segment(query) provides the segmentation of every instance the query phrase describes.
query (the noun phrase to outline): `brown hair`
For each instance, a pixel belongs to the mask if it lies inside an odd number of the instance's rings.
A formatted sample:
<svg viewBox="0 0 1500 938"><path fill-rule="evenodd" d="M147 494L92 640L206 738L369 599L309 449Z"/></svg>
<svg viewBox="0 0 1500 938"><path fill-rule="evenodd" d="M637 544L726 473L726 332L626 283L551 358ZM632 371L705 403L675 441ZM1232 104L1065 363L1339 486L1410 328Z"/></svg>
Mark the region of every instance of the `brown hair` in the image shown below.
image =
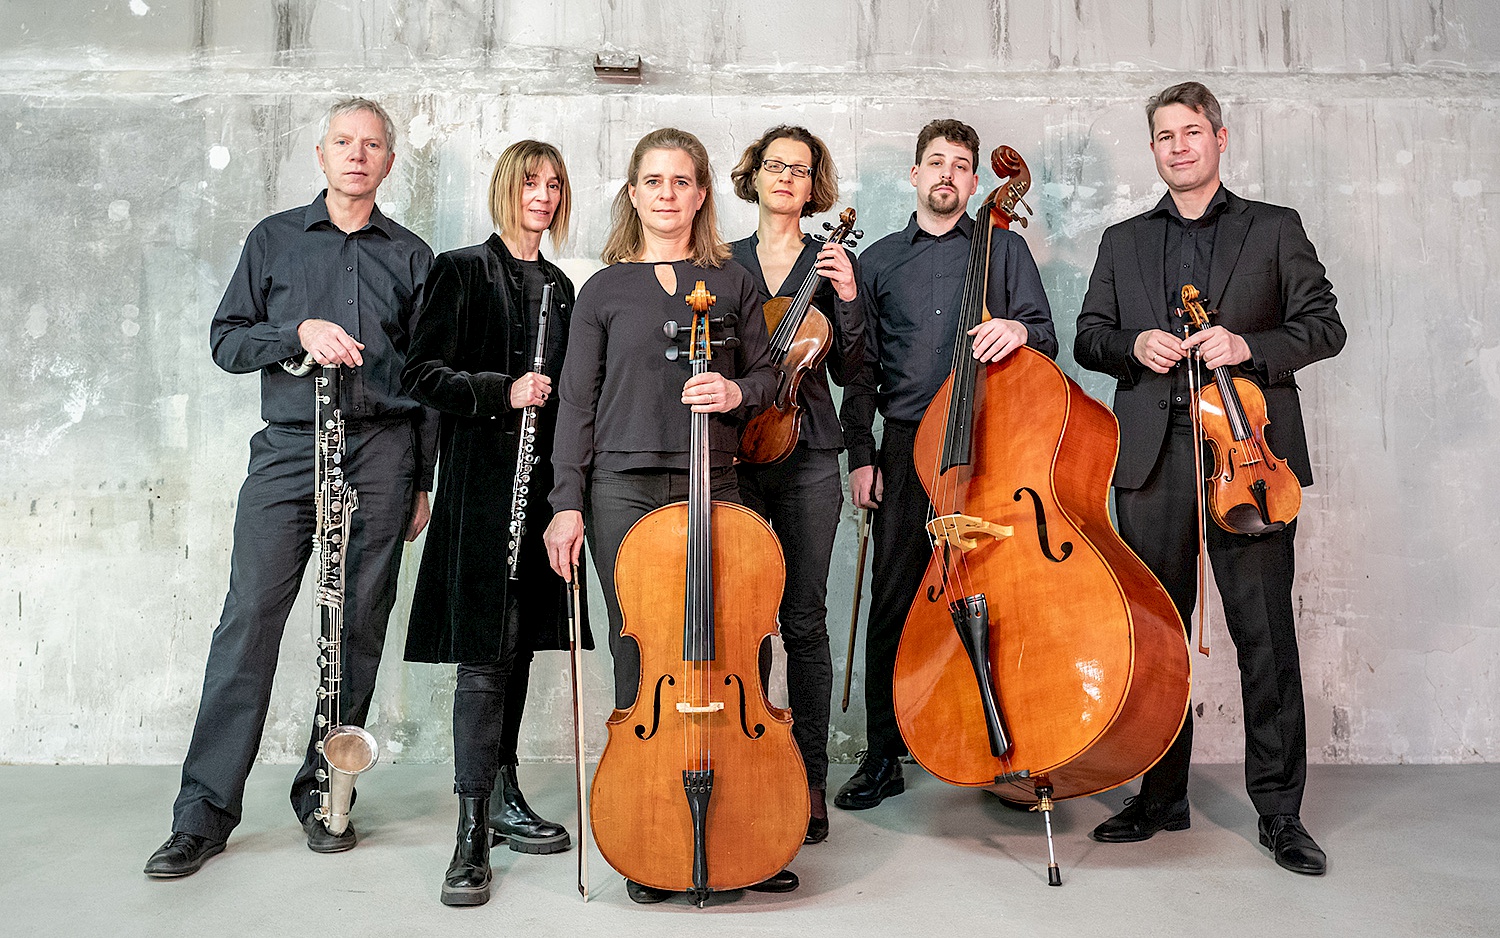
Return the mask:
<svg viewBox="0 0 1500 938"><path fill-rule="evenodd" d="M970 149L973 156L973 168L977 174L979 167L980 140L975 130L965 123L954 119L939 119L929 122L919 133L913 166L921 164L925 150L934 139L941 138L964 146Z"/></svg>
<svg viewBox="0 0 1500 938"><path fill-rule="evenodd" d="M783 124L770 128L756 141L746 148L731 175L734 192L742 200L753 203L758 202L758 194L754 182L754 175L760 169L767 146L779 139L790 139L807 145L812 155L812 186L809 199L801 210L802 218L828 211L836 204L839 195L836 169L828 149L822 140L803 127Z"/></svg>
<svg viewBox="0 0 1500 938"><path fill-rule="evenodd" d="M1167 88L1151 98L1146 105L1146 115L1148 119L1148 127L1153 138L1155 134L1154 115L1159 108L1174 104L1180 104L1188 107L1206 118L1209 122L1213 133L1217 134L1223 125L1221 108L1217 99L1205 85L1195 81L1187 81Z"/></svg>
<svg viewBox="0 0 1500 938"><path fill-rule="evenodd" d="M674 128L663 128L647 134L637 143L630 160L626 182L621 187L612 205L612 225L601 258L606 264L638 260L644 248L644 236L641 221L630 199L629 187L636 183L642 161L647 153L657 150L680 150L688 154L694 165L696 184L705 191L705 199L694 219L689 246L691 262L700 267L718 267L731 256L730 248L719 236L713 190L712 172L706 148L694 134Z"/></svg>
<svg viewBox="0 0 1500 938"><path fill-rule="evenodd" d="M515 232L520 226L519 211L521 194L526 180L538 173L543 163L550 163L559 178L560 191L557 209L548 228L554 247L559 248L568 238L571 207L571 188L567 171L559 150L551 144L529 139L513 143L502 152L495 165L490 180L488 198L490 214L497 230Z"/></svg>

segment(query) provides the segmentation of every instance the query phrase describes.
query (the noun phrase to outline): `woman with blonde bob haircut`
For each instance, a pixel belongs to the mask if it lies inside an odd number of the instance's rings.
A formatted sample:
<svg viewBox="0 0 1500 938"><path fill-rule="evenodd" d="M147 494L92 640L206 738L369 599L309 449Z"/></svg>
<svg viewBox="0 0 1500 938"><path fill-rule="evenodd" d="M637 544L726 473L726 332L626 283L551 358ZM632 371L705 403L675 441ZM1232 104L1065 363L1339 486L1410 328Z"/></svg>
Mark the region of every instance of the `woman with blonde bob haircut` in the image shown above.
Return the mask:
<svg viewBox="0 0 1500 938"><path fill-rule="evenodd" d="M553 458L555 482L549 499L555 513L545 539L553 570L566 579L573 575L586 537L609 614L609 644L613 656L616 707L630 708L640 688L640 653L635 641L621 636L622 619L615 589L616 556L628 529L651 510L687 498L691 412L708 414L712 498L740 501L733 462L743 421L773 398L775 384L761 304L765 297L718 234L708 153L695 135L669 127L645 135L633 150L625 183L614 201L612 229L602 255L608 266L590 278L579 294L559 394L558 426ZM686 321L693 315L684 300L700 280L716 298L714 317L736 314L738 346L714 353L708 372L692 377L685 355L669 361L663 354L673 342L662 334L666 321ZM660 902L670 893L629 881L626 891L635 902ZM764 885L767 890L785 891L796 886L796 877L785 871Z"/></svg>
<svg viewBox="0 0 1500 938"><path fill-rule="evenodd" d="M521 444L519 430L525 407L537 407L533 445L540 458L531 474L532 493L548 491L557 408L549 405L553 380L560 374L573 310L574 288L562 271L540 255L543 234L550 234L554 248L566 239L572 199L566 169L558 148L532 139L510 145L497 160L489 185L489 212L497 230L484 243L438 255L427 282L424 302L402 381L411 397L439 412L441 424L438 488L413 600L405 656L410 661L458 663L453 712L456 792L461 804L456 846L439 895L445 905L479 905L489 900L491 837L522 853L552 853L569 849L568 831L532 812L518 788L516 747L534 651L568 648L566 591L547 571L548 562L541 535L552 514L538 493L528 499L515 579L509 577L508 554L512 517L512 488ZM544 288L551 286L543 369L533 371Z"/></svg>

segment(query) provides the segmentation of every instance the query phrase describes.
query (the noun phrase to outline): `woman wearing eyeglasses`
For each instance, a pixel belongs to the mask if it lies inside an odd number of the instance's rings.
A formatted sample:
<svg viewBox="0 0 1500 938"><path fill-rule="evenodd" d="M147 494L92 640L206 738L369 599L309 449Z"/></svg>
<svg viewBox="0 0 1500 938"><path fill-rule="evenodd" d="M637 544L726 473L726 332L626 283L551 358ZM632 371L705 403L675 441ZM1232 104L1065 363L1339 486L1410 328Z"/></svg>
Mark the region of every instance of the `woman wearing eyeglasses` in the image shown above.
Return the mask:
<svg viewBox="0 0 1500 938"><path fill-rule="evenodd" d="M829 827L825 798L833 673L826 619L826 584L843 499L838 453L845 445L828 383L830 377L842 386L859 369L864 353L865 320L854 259L841 245L820 243L802 231L802 219L834 208L838 197L837 174L826 144L801 126L779 125L767 131L746 149L731 175L736 195L758 206L759 220L755 234L732 244L733 259L748 270L768 296L794 297L812 269L821 276L811 304L829 320L831 339L824 362L801 379L797 398L803 410L798 443L789 457L768 465L738 464L743 502L768 520L781 540L787 563L787 580L778 616L787 659L788 697L794 720L793 733L806 765L812 813L804 842L817 844L828 837Z"/></svg>

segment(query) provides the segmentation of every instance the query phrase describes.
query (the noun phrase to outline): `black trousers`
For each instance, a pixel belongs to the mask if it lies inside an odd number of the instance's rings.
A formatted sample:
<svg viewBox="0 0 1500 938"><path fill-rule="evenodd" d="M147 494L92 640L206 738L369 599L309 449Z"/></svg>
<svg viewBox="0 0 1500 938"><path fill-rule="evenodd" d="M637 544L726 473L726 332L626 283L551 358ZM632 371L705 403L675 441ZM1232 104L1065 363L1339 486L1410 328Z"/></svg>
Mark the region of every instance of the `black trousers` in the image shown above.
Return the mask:
<svg viewBox="0 0 1500 938"><path fill-rule="evenodd" d="M917 475L912 455L917 423L887 420L877 463L883 482L883 496L873 523L874 547L870 609L866 634L865 693L868 756L873 757L900 757L907 752L896 722L893 699L894 664L904 623L932 555L926 525L931 505Z"/></svg>
<svg viewBox="0 0 1500 938"><path fill-rule="evenodd" d="M314 433L310 430L271 424L252 437L249 471L240 492L235 521L229 590L208 654L201 701L174 808L173 829L223 841L241 820L244 785L261 742L282 635L309 558L314 525ZM396 589L404 535L410 520L415 494L414 430L408 420L347 426L344 471L359 500L352 517L346 563L341 710L344 724L362 725L368 712ZM318 806L316 744L323 734L313 725L303 764L293 780L290 803L303 820ZM311 630L297 630L310 662L317 656Z"/></svg>
<svg viewBox="0 0 1500 938"><path fill-rule="evenodd" d="M593 469L585 509L585 533L606 604L609 622L608 636L613 662L616 708L627 709L634 701L640 677L640 653L636 642L621 635L623 619L616 593L615 566L620 545L632 525L655 508L688 499L689 476L685 471L653 470L621 472ZM711 491L712 499L740 503L735 471L730 466L712 471Z"/></svg>
<svg viewBox="0 0 1500 938"><path fill-rule="evenodd" d="M529 685L529 672L535 654L530 647L519 647L510 655L494 662L459 663L453 705L453 727L455 774L455 793L462 795L487 795L493 790L497 774L502 766L516 765L519 730Z"/></svg>
<svg viewBox="0 0 1500 938"><path fill-rule="evenodd" d="M1254 537L1229 533L1210 520L1208 524L1208 554L1224 607L1227 630L1235 647L1240 673L1246 737L1245 766L1247 792L1260 815L1299 813L1306 776L1306 731L1300 665L1291 595L1294 572L1295 522L1276 534ZM1120 534L1164 584L1189 630L1196 598L1198 541L1194 487L1202 473L1196 472L1190 418L1176 413L1157 465L1141 489L1115 491ZM1142 798L1162 802L1186 798L1192 742L1192 711L1169 752L1143 777Z"/></svg>
<svg viewBox="0 0 1500 938"><path fill-rule="evenodd" d="M800 443L784 461L766 466L739 466L739 482L744 503L770 522L781 543L788 573L779 612L780 633L787 655L788 700L794 717L793 735L804 759L810 788L825 789L828 763L827 749L833 677L827 622L826 593L830 561L842 507L842 487L836 450L813 450Z"/></svg>

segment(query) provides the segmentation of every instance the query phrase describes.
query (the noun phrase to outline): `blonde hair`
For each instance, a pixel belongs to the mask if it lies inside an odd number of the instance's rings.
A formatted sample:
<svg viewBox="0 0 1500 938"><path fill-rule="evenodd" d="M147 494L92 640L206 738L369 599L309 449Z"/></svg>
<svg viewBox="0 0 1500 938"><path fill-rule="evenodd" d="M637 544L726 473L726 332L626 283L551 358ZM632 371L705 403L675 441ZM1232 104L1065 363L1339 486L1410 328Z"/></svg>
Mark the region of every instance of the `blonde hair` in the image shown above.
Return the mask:
<svg viewBox="0 0 1500 938"><path fill-rule="evenodd" d="M719 235L713 189L712 171L706 149L696 135L674 128L662 128L646 135L637 143L630 160L626 183L622 185L613 203L611 230L600 258L607 264L638 260L644 249L644 235L641 221L630 198L630 186L636 183L642 161L647 153L657 150L679 150L688 154L694 166L696 184L706 192L703 204L695 216L689 244L690 261L698 266L717 268L731 256L731 250Z"/></svg>
<svg viewBox="0 0 1500 938"><path fill-rule="evenodd" d="M788 139L807 145L812 157L812 185L809 199L801 209L801 216L806 217L828 211L836 204L839 196L837 172L828 149L822 140L803 127L792 125L779 125L769 129L756 141L746 148L731 175L735 194L745 202L758 203L758 195L753 177L760 168L769 145L779 139Z"/></svg>
<svg viewBox="0 0 1500 938"><path fill-rule="evenodd" d="M538 173L543 163L550 163L558 177L560 185L558 206L548 227L554 247L559 248L568 239L571 207L571 188L567 171L559 150L551 144L529 139L516 142L505 149L497 160L490 179L488 198L490 214L496 229L501 232L516 232L520 227L520 197L526 180Z"/></svg>

